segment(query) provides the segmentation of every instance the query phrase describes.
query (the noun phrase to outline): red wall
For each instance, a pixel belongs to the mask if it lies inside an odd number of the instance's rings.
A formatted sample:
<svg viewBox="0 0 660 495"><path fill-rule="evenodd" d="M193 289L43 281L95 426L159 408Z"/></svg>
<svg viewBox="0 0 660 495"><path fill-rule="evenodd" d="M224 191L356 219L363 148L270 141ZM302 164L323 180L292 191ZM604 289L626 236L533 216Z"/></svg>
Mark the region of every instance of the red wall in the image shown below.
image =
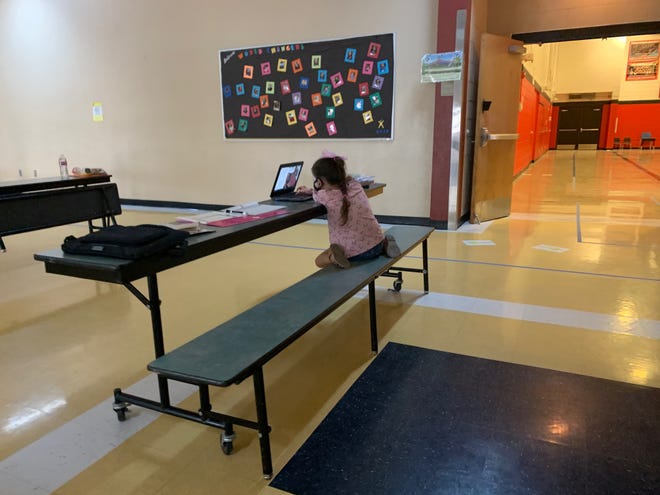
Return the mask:
<svg viewBox="0 0 660 495"><path fill-rule="evenodd" d="M549 149L553 118L552 106L549 100L537 92L537 117L536 122L534 160L539 158Z"/></svg>
<svg viewBox="0 0 660 495"><path fill-rule="evenodd" d="M514 176L524 169L529 163L533 161L535 140L534 135L536 120L537 94L534 87L527 78L523 75L521 79L520 101L521 107L518 116L517 132L519 136L516 144L516 148L514 164Z"/></svg>
<svg viewBox="0 0 660 495"><path fill-rule="evenodd" d="M552 107L550 103L533 85L523 74L521 81L521 95L520 99L521 105L518 120L517 132L519 136L516 146L514 166L514 176L516 176L532 162L541 156L549 149L552 132Z"/></svg>
<svg viewBox="0 0 660 495"><path fill-rule="evenodd" d="M607 140L604 147L608 148L612 148L613 144L613 137L619 137L622 142L624 137L631 137L632 147L639 147L641 134L643 132L650 132L660 143L660 101L653 101L654 102L616 103L612 103L610 107Z"/></svg>
<svg viewBox="0 0 660 495"><path fill-rule="evenodd" d="M549 145L551 149L556 149L557 143L558 124L559 114L559 107L554 105L553 104L552 111L552 122L551 126L550 145Z"/></svg>

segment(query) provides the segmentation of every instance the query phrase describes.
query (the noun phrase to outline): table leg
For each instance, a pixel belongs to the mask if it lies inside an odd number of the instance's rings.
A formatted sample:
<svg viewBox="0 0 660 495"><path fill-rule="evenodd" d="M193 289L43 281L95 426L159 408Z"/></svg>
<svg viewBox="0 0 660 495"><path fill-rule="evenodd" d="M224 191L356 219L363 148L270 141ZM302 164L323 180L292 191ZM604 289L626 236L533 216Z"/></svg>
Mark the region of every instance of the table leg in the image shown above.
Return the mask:
<svg viewBox="0 0 660 495"><path fill-rule="evenodd" d="M273 471L269 437L269 431L270 429L268 424L266 404L265 391L262 368L260 367L254 371L253 378L255 397L259 436L263 473L265 479L271 479Z"/></svg>
<svg viewBox="0 0 660 495"><path fill-rule="evenodd" d="M422 244L423 260L423 276L424 292L427 293L429 292L429 286L428 263L428 252L427 239L425 239Z"/></svg>
<svg viewBox="0 0 660 495"><path fill-rule="evenodd" d="M378 354L378 347L377 324L376 304L375 297L375 281L372 280L368 285L369 295L370 326L371 336L371 349L374 354Z"/></svg>
<svg viewBox="0 0 660 495"><path fill-rule="evenodd" d="M155 356L157 358L165 355L162 325L162 321L160 309L161 302L159 296L157 277L156 273L147 276L148 285L149 303L149 308L151 316L152 328ZM165 377L158 376L158 385L161 403L165 407L170 406L170 400L168 384Z"/></svg>

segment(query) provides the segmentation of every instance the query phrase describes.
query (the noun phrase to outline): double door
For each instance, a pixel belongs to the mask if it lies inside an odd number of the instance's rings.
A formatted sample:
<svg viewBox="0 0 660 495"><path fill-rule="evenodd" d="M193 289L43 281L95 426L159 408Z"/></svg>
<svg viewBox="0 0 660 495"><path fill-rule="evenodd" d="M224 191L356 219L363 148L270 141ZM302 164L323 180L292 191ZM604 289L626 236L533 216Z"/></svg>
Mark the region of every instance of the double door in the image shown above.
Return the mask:
<svg viewBox="0 0 660 495"><path fill-rule="evenodd" d="M576 149L580 148L589 149L596 149L599 142L601 121L602 119L602 103L583 103L579 104L569 104L560 106L558 124L557 143L557 147Z"/></svg>

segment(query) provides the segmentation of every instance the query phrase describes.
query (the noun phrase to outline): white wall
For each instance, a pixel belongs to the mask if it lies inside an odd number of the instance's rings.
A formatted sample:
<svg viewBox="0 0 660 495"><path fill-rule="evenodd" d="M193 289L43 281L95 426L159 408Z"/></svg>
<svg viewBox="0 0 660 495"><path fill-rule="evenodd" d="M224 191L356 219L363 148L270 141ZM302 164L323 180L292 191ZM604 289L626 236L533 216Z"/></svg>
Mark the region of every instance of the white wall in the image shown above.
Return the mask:
<svg viewBox="0 0 660 495"><path fill-rule="evenodd" d="M434 98L434 85L420 83L420 56L436 50L437 0L415 0L411 2L291 0L240 2L201 0L1 0L0 9L0 180L17 179L19 168L46 176L57 175L57 157L64 152L71 166L101 167L113 175L124 198L214 203L233 203L266 198L277 163L303 158L307 163L306 182L310 183L309 167L325 147L349 156L349 171L369 174L388 184L387 193L373 199L375 213L428 217L429 208ZM217 52L222 49L337 38L389 32L396 33L395 139L391 141L276 141L225 142L222 136ZM103 104L105 122L92 123L92 103L96 100Z"/></svg>
<svg viewBox="0 0 660 495"><path fill-rule="evenodd" d="M626 81L626 66L630 43L632 41L653 40L660 41L660 33L656 35L632 37L628 39L625 49L625 57L618 69L618 74L620 82L620 88L619 99L622 101L629 101L653 99L660 99L660 79L650 80L640 80Z"/></svg>
<svg viewBox="0 0 660 495"><path fill-rule="evenodd" d="M618 97L621 71L625 74L626 38L609 39L583 40L571 42L558 43L557 63L554 93L606 92L612 92L614 98Z"/></svg>
<svg viewBox="0 0 660 495"><path fill-rule="evenodd" d="M622 101L639 100L654 100L659 98L660 80L640 81L625 81L626 71L630 41L653 40L660 40L660 34L656 35L623 37L607 39L584 40L536 45L526 45L527 51L533 55L533 61L523 63L527 69L546 92L552 97L557 94L600 92L612 92L612 98Z"/></svg>

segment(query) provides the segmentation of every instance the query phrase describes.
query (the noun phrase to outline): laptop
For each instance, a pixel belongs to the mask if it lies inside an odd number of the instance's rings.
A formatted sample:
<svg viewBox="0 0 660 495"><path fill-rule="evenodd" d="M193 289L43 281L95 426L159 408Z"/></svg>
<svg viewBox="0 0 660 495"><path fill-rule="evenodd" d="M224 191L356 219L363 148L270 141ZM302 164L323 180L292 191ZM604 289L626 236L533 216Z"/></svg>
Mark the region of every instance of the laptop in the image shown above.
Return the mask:
<svg viewBox="0 0 660 495"><path fill-rule="evenodd" d="M275 201L282 201L297 202L308 201L312 199L312 194L301 194L294 192L303 167L303 162L299 161L280 165L271 191L270 198Z"/></svg>

